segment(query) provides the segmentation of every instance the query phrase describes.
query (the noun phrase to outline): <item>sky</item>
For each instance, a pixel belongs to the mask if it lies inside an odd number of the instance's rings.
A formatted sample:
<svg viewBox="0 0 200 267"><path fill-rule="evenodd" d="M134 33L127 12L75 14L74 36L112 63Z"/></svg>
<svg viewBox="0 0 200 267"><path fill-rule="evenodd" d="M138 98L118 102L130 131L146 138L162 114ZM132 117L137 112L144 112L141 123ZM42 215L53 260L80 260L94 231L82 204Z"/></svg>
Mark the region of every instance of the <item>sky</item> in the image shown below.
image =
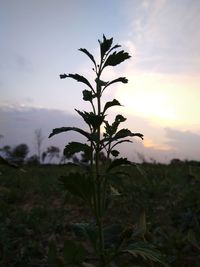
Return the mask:
<svg viewBox="0 0 200 267"><path fill-rule="evenodd" d="M120 44L125 51L129 52L131 58L115 68L107 68L105 76L109 80L122 76L128 77L129 83L112 86L105 94L104 101L110 101L115 97L123 106L112 110L109 118L112 119L118 113L123 114L127 119L123 126L128 128L134 132L140 132L144 134L144 141L134 140L132 145L121 147L122 154L133 160L143 157L147 160L155 160L161 162L166 162L173 158L200 160L200 48L200 33L199 29L200 19L200 0L101 0L0 0L0 134L4 136L0 141L0 146L9 145L14 146L24 142L30 146L31 154L36 153L34 131L41 128L45 137L43 144L44 148L53 144L63 148L70 140L80 140L80 137L70 133L48 139L49 134L53 128L64 126L85 126L74 110L75 107L81 110L90 110L89 105L82 100L82 92L85 88L71 79L59 80L59 73L77 73L87 76L89 80L93 82L92 66L88 58L77 49L86 47L97 59L99 55L98 39L102 39L103 33L108 38L114 37L114 43Z"/></svg>

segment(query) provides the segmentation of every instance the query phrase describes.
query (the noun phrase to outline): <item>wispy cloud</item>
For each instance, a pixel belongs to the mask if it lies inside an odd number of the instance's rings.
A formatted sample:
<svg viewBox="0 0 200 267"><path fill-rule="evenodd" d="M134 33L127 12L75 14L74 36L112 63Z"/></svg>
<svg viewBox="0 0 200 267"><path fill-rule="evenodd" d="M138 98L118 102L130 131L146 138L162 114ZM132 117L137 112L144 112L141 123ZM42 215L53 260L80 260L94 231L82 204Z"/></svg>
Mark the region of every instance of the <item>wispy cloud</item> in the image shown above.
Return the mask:
<svg viewBox="0 0 200 267"><path fill-rule="evenodd" d="M200 22L199 11L200 13L200 2L198 1L174 1L161 1L154 0L150 1L142 1L138 8L137 12L133 18L130 30L130 38L134 44L141 60L139 67L147 70L153 67L157 72L189 72L191 73L200 71L200 52L198 48L200 45L200 32L196 30Z"/></svg>

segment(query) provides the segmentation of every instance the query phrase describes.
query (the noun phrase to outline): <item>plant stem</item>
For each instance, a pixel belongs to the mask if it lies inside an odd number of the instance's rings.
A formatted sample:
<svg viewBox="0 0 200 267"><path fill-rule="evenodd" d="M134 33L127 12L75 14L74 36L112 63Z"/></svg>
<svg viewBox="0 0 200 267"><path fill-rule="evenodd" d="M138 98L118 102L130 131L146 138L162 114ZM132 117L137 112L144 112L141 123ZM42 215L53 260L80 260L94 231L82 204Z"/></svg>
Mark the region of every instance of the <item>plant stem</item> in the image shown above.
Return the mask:
<svg viewBox="0 0 200 267"><path fill-rule="evenodd" d="M97 203L97 208L98 210L96 218L97 222L99 239L99 248L100 260L100 264L102 267L105 266L105 253L104 242L102 214L102 188L101 189L102 183L100 175L100 162L99 158L100 152L100 125L97 129L97 139L96 154L95 163L96 175ZM97 76L97 112L99 117L101 114L101 87L98 81L99 81L100 76L101 72L101 67Z"/></svg>

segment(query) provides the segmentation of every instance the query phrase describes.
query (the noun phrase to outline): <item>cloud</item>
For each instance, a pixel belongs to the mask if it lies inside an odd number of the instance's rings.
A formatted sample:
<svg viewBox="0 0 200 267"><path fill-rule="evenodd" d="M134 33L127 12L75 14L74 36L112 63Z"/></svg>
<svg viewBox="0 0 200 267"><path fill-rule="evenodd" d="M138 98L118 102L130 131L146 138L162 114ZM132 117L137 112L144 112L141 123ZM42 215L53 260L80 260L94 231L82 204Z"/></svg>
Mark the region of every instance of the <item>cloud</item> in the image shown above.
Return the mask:
<svg viewBox="0 0 200 267"><path fill-rule="evenodd" d="M45 136L44 147L46 147L53 144L63 149L67 142L75 137L76 138L80 139L80 136L70 133L65 134L61 134L48 140L49 133L50 134L54 128L65 126L76 126L80 127L84 125L83 124L78 116L75 116L58 110L30 107L12 107L5 106L0 108L0 117L1 133L4 137L1 141L1 146L5 145L9 145L13 146L21 143L25 143L29 145L33 153L36 153L35 148L34 131L41 128L44 136Z"/></svg>
<svg viewBox="0 0 200 267"><path fill-rule="evenodd" d="M166 144L174 148L176 155L176 157L180 157L182 159L188 159L200 160L200 151L199 147L200 141L200 134L198 133L194 133L190 131L182 131L175 129L167 128L165 129L166 133L166 137L168 138L168 142L167 140Z"/></svg>
<svg viewBox="0 0 200 267"><path fill-rule="evenodd" d="M153 0L151 1L141 1L137 8L137 12L134 13L134 17L131 12L129 15L132 20L130 31L130 38L136 48L140 58L140 63L138 67L144 70L148 70L153 68L158 72L165 72L169 73L176 72L183 72L198 73L200 69L200 52L198 48L200 45L200 33L195 29L200 22L199 12L200 12L200 1L191 1L193 2L184 1L180 3L180 1L161 1Z"/></svg>
<svg viewBox="0 0 200 267"><path fill-rule="evenodd" d="M22 143L28 144L32 154L36 153L34 131L41 128L45 139L43 145L43 149L51 145L58 146L62 150L68 142L76 140L79 141L86 141L80 135L73 132L65 133L56 136L49 139L48 136L54 128L65 126L74 126L84 128L87 130L87 127L80 117L60 110L31 107L3 106L5 107L0 107L0 120L1 130L0 134L4 136L1 140L0 146L9 145L13 146ZM138 161L138 154L144 156L148 161L152 158L159 162L167 162L171 159L176 157L200 160L200 154L198 146L200 142L200 135L187 131L181 131L170 128L163 128L144 118L135 116L128 114L123 114L128 120L121 125L124 128L128 128L132 131L144 134L144 142L138 138L132 138L133 143L129 144L119 145L119 151L121 152L121 156L127 157L131 160ZM110 123L116 114L112 113L107 118Z"/></svg>
<svg viewBox="0 0 200 267"><path fill-rule="evenodd" d="M22 143L28 144L33 154L37 151L35 149L34 130L41 128L45 138L43 146L45 149L47 146L54 145L63 149L68 142L73 140L84 141L84 139L78 134L71 132L64 134L64 133L48 139L48 136L54 128L65 126L74 126L84 128L87 130L87 127L79 116L73 115L60 110L57 110L41 108L20 106L5 106L0 108L0 119L1 131L0 133L5 137L1 139L1 146L5 145L9 145L13 146ZM158 137L157 143L152 146L147 145L148 141L148 138L151 138L148 133L155 131L147 121L141 118L132 116L127 116L127 122L123 123L122 127L128 128L134 132L140 132L144 134L146 140L144 143L138 138L134 138L132 145L122 145L119 147L122 156L128 157L132 160L138 160L137 153L144 154L147 158L154 157L154 155L158 155L162 150L159 146L160 141ZM116 114L112 113L107 118L110 123ZM160 154L159 159L164 159Z"/></svg>

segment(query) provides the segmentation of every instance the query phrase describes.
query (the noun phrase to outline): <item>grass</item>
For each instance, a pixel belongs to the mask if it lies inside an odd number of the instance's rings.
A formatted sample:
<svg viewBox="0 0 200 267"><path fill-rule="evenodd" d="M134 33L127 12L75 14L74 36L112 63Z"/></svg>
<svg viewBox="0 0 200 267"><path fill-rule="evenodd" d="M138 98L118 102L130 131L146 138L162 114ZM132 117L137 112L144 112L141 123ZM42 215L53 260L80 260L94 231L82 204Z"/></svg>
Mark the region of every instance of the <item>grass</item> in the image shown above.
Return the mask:
<svg viewBox="0 0 200 267"><path fill-rule="evenodd" d="M124 167L124 171L129 172L130 176L125 176L120 180L113 179L112 183L113 187L118 194L111 204L106 221L109 226L110 218L113 222L130 225L136 228L138 215L144 209L147 219L147 230L144 238L149 239L168 256L171 266L183 267L190 266L199 266L200 244L200 201L199 196L200 174L200 165L193 165L186 163L172 165L150 164L145 163L137 166ZM81 202L66 193L59 182L59 177L71 171L73 167L63 166L38 166L32 167L24 166L22 171L7 167L1 168L0 185L0 266L4 267L33 267L48 266L47 259L47 251L49 242L54 239L61 250L64 240L73 237L69 227L70 222L83 222L90 219L90 214Z"/></svg>

